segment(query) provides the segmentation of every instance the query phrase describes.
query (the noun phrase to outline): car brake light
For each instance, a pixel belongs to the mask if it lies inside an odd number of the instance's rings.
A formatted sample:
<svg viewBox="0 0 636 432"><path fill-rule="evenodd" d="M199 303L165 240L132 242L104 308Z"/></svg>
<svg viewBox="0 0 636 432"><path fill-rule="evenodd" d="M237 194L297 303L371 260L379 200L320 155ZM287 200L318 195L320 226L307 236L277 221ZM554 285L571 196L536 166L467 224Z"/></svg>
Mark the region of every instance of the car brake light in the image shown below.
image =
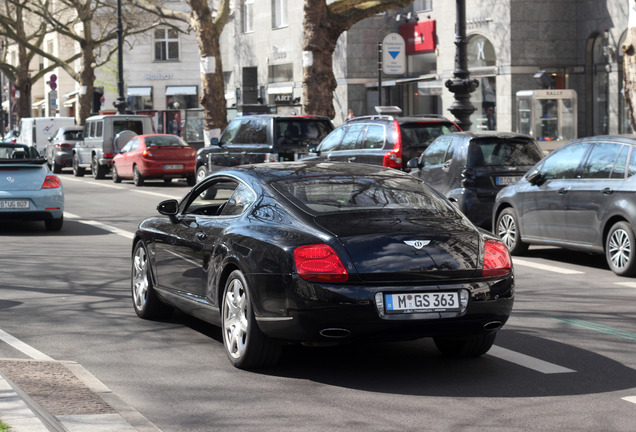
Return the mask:
<svg viewBox="0 0 636 432"><path fill-rule="evenodd" d="M325 244L315 244L299 247L294 250L294 257L297 273L301 278L306 280L336 282L343 282L348 280L348 273L338 256L332 248Z"/></svg>
<svg viewBox="0 0 636 432"><path fill-rule="evenodd" d="M113 158L113 154L111 153L103 153L103 157L106 158Z"/></svg>
<svg viewBox="0 0 636 432"><path fill-rule="evenodd" d="M494 240L486 240L484 250L484 261L482 271L482 276L488 277L504 275L510 273L512 269L512 265L510 255L508 249L504 243Z"/></svg>
<svg viewBox="0 0 636 432"><path fill-rule="evenodd" d="M152 152L148 150L144 150L142 153L143 158L144 157L148 157L152 158L153 157Z"/></svg>
<svg viewBox="0 0 636 432"><path fill-rule="evenodd" d="M386 167L402 169L403 165L402 145L401 132L400 127L398 122L394 120L395 136L395 142L394 147L392 151L386 153L383 158L383 166Z"/></svg>
<svg viewBox="0 0 636 432"><path fill-rule="evenodd" d="M60 187L61 185L60 179L56 176L52 175L47 175L45 178L41 188L44 189L52 189Z"/></svg>

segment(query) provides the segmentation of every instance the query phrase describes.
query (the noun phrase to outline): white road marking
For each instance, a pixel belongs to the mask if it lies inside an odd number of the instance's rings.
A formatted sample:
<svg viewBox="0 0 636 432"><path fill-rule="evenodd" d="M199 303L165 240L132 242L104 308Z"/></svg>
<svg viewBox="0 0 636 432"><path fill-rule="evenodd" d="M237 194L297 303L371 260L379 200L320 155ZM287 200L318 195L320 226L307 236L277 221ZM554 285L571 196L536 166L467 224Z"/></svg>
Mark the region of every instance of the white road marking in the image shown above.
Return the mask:
<svg viewBox="0 0 636 432"><path fill-rule="evenodd" d="M576 371L529 356L509 350L494 345L487 353L489 355L540 372L546 374L569 373L576 372Z"/></svg>
<svg viewBox="0 0 636 432"><path fill-rule="evenodd" d="M130 189L123 186L118 185L105 182L100 182L99 185L101 187L105 187L120 190L127 190L143 194L160 197L166 199L175 197L180 198L184 196L190 189L187 189L178 193L167 193L168 191L160 193L161 192L154 192L149 190L136 188L137 189ZM79 182L86 182L80 178L68 177L63 177L62 180L63 182L69 180ZM174 192L171 189L170 192Z"/></svg>
<svg viewBox="0 0 636 432"><path fill-rule="evenodd" d="M16 338L0 329L0 339L17 350L21 351L23 353L33 359L38 360L42 360L55 361L52 358L39 351Z"/></svg>
<svg viewBox="0 0 636 432"><path fill-rule="evenodd" d="M616 285L619 285L631 288L636 288L636 282L615 282Z"/></svg>
<svg viewBox="0 0 636 432"><path fill-rule="evenodd" d="M522 266L548 271L561 274L583 274L584 272L573 270L563 268L554 266L537 263L515 258L513 258L513 265L517 265Z"/></svg>
<svg viewBox="0 0 636 432"><path fill-rule="evenodd" d="M64 212L64 217L71 219L78 219L79 222L94 226L124 237L128 239L134 239L134 233L110 226L97 221L83 219L79 216L69 213Z"/></svg>
<svg viewBox="0 0 636 432"><path fill-rule="evenodd" d="M636 396L631 396L629 397L625 397L621 399L635 404L636 404Z"/></svg>

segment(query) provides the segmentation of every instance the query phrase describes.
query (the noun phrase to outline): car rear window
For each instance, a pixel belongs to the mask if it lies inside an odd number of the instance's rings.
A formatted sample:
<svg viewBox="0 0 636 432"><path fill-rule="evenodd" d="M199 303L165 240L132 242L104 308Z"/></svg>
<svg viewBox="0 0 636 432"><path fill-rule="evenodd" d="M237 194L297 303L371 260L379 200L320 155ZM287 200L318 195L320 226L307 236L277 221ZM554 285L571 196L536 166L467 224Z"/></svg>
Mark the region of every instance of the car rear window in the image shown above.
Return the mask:
<svg viewBox="0 0 636 432"><path fill-rule="evenodd" d="M438 216L448 216L455 213L450 205L423 183L414 178L406 177L371 176L363 177L343 176L336 175L332 176L316 176L277 181L272 184L275 189L303 210L310 214L317 215L329 213L365 210L373 209L379 211L385 209L404 210Z"/></svg>
<svg viewBox="0 0 636 432"><path fill-rule="evenodd" d="M276 119L275 136L275 142L284 145L306 144L313 143L317 144L333 130L332 124L326 120L308 117L304 118Z"/></svg>
<svg viewBox="0 0 636 432"><path fill-rule="evenodd" d="M154 136L150 137L146 137L145 142L146 146L184 146L188 145L179 138L175 136Z"/></svg>
<svg viewBox="0 0 636 432"><path fill-rule="evenodd" d="M472 140L468 147L467 166L507 166L534 165L544 157L537 143L530 139L485 139L483 140Z"/></svg>
<svg viewBox="0 0 636 432"><path fill-rule="evenodd" d="M452 123L426 122L400 123L400 127L402 139L407 145L413 148L421 148L421 150L426 149L433 140L439 136L454 132L459 132L459 129Z"/></svg>
<svg viewBox="0 0 636 432"><path fill-rule="evenodd" d="M113 136L115 136L119 133L125 130L129 130L136 133L138 136L144 133L143 125L143 121L139 120L115 120L113 123ZM101 137L101 134L96 135Z"/></svg>
<svg viewBox="0 0 636 432"><path fill-rule="evenodd" d="M63 135L64 139L71 140L81 140L83 135L83 131L82 130L78 130L76 131L65 131Z"/></svg>

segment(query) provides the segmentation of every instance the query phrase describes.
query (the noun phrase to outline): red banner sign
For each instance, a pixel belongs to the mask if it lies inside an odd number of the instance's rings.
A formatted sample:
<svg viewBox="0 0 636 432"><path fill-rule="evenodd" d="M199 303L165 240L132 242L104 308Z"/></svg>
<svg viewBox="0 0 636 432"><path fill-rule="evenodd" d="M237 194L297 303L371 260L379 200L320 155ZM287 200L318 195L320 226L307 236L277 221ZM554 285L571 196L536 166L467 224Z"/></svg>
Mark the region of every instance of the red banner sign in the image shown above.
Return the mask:
<svg viewBox="0 0 636 432"><path fill-rule="evenodd" d="M427 20L425 21L400 24L400 33L406 43L406 55L413 54L432 52L435 50L437 42L436 33L436 20Z"/></svg>

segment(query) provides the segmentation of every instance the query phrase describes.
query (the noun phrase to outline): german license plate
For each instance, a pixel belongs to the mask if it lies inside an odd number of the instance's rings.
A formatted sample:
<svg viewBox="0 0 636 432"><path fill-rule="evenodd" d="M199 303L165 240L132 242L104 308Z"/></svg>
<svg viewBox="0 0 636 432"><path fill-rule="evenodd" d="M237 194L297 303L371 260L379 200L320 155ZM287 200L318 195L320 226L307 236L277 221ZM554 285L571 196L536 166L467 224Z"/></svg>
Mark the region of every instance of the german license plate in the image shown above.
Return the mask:
<svg viewBox="0 0 636 432"><path fill-rule="evenodd" d="M168 165L164 165L164 168L169 170L172 169L182 169L183 167L183 165L181 164L166 164Z"/></svg>
<svg viewBox="0 0 636 432"><path fill-rule="evenodd" d="M29 209L30 207L30 202L27 200L0 200L0 209Z"/></svg>
<svg viewBox="0 0 636 432"><path fill-rule="evenodd" d="M434 312L451 312L460 310L459 296L457 292L438 292L434 293L415 293L385 294L385 301L387 312L415 313Z"/></svg>
<svg viewBox="0 0 636 432"><path fill-rule="evenodd" d="M520 176L503 176L499 177L496 177L496 185L501 186L505 186L514 184L522 177Z"/></svg>

